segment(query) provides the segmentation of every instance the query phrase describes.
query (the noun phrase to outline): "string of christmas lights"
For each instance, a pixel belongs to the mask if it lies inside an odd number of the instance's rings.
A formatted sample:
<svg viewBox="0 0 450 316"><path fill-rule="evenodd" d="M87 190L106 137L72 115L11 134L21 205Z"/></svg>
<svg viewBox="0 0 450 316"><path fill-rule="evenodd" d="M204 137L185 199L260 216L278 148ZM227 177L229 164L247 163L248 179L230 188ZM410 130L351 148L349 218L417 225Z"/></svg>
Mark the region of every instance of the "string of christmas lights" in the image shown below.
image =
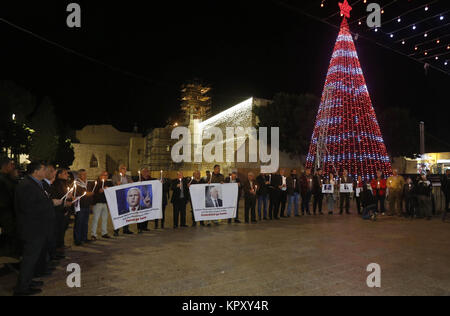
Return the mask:
<svg viewBox="0 0 450 316"><path fill-rule="evenodd" d="M324 87L324 91L316 120L306 164L306 168L313 168L319 146L318 141L326 142L327 152L321 157L321 165L326 175L335 169L340 173L345 169L349 170L349 174L355 177L360 175L366 180L373 178L380 169L386 176L391 174L392 168L371 101L354 43L352 35L349 30L348 20L344 17L330 63ZM321 134L326 128L326 137L322 138Z"/></svg>
<svg viewBox="0 0 450 316"><path fill-rule="evenodd" d="M360 27L355 29L359 37L363 33L370 31L377 35L377 44L380 39L385 43L383 46L388 47L426 65L442 71L448 74L450 70L448 67L448 55L450 55L450 49L445 49L450 43L446 38L447 30L450 23L446 23L446 17L450 12L441 0L431 0L424 3L413 1L408 1L407 5L403 1L393 0L386 4L381 4L381 26L372 28L364 28L366 20L370 13L366 13L365 7L370 1L363 1L359 0L352 3L352 6L358 5L360 16L349 24L350 27L356 23ZM325 22L338 15L340 11L338 11L321 20ZM321 0L321 9L325 8L326 0ZM430 36L435 40L429 41ZM431 55L430 51L436 51ZM438 46L441 51L437 52ZM384 17L389 14L388 18Z"/></svg>

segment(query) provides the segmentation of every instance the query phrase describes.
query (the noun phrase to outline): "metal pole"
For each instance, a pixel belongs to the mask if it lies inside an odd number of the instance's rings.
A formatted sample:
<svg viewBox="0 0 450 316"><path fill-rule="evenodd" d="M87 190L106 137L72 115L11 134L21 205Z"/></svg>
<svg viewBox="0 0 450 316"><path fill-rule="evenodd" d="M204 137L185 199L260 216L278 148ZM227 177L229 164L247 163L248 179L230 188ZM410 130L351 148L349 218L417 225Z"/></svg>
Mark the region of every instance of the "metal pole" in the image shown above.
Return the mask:
<svg viewBox="0 0 450 316"><path fill-rule="evenodd" d="M420 154L423 155L425 154L425 127L424 122L420 122L419 126L420 132Z"/></svg>

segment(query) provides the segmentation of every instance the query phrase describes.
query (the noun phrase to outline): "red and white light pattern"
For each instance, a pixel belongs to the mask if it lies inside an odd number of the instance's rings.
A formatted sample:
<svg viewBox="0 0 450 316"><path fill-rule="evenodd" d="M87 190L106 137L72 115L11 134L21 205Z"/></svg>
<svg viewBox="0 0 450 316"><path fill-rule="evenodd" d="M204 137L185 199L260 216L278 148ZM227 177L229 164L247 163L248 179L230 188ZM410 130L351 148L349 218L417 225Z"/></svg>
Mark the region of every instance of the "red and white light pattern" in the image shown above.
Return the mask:
<svg viewBox="0 0 450 316"><path fill-rule="evenodd" d="M353 177L361 175L366 181L376 175L376 171L381 170L386 176L391 174L392 168L371 101L353 40L346 18L344 17L331 60L316 121L306 165L307 168L313 168L316 155L317 145L321 131L326 127L326 144L328 153L323 155L321 165L326 175L334 171L333 164L341 175L346 168Z"/></svg>

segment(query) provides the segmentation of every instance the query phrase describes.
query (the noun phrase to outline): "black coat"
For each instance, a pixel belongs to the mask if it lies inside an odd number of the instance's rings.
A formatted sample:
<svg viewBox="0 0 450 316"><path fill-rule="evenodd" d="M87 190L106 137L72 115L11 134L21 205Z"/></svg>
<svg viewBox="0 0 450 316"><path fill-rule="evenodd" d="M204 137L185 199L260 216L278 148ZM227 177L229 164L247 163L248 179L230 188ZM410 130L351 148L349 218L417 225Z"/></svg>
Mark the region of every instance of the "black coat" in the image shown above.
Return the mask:
<svg viewBox="0 0 450 316"><path fill-rule="evenodd" d="M53 203L47 192L41 187L31 177L26 176L24 180L19 183L15 192L15 206L18 223L18 228L20 236L23 240L29 240L39 236L48 235L53 227L51 227L55 217L55 213Z"/></svg>
<svg viewBox="0 0 450 316"><path fill-rule="evenodd" d="M182 178L184 197L183 199L180 199L181 189L176 186L180 183L179 179L173 180L172 185L171 187L173 192L172 194L171 203L173 204L180 201L181 200L188 201L189 199L189 192L188 183L190 182L188 182L185 177L183 180Z"/></svg>
<svg viewBox="0 0 450 316"><path fill-rule="evenodd" d="M265 183L269 181L269 176L266 176L261 174L257 176L256 181L258 186L257 195L260 196L264 196L268 194L269 189L267 184Z"/></svg>

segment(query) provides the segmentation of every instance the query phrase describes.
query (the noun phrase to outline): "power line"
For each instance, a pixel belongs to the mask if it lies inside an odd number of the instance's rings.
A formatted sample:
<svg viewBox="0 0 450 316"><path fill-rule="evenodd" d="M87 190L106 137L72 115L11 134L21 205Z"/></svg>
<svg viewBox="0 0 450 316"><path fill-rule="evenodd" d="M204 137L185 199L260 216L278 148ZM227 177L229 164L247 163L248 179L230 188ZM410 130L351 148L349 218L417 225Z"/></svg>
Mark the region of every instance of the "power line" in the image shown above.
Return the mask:
<svg viewBox="0 0 450 316"><path fill-rule="evenodd" d="M158 85L160 84L146 77L131 72L123 69L116 66L111 65L102 61L79 52L73 49L64 46L54 41L50 40L31 31L15 24L3 18L0 18L0 22L1 21L10 26L20 31L28 34L40 40L65 51L71 54L73 54L81 58L100 65L109 69L115 72L119 72L127 76L150 83L151 84Z"/></svg>
<svg viewBox="0 0 450 316"><path fill-rule="evenodd" d="M325 20L308 13L298 8L284 2L276 0L271 0L276 4L287 9L294 11L319 22L326 24L338 30L341 28L336 25ZM421 61L398 50L392 48L386 45L372 39L366 36L350 31L351 35L357 35L362 38L375 44L383 48L394 52L410 59L421 64L425 63ZM449 75L449 73L433 65L429 65L430 67L447 75Z"/></svg>

